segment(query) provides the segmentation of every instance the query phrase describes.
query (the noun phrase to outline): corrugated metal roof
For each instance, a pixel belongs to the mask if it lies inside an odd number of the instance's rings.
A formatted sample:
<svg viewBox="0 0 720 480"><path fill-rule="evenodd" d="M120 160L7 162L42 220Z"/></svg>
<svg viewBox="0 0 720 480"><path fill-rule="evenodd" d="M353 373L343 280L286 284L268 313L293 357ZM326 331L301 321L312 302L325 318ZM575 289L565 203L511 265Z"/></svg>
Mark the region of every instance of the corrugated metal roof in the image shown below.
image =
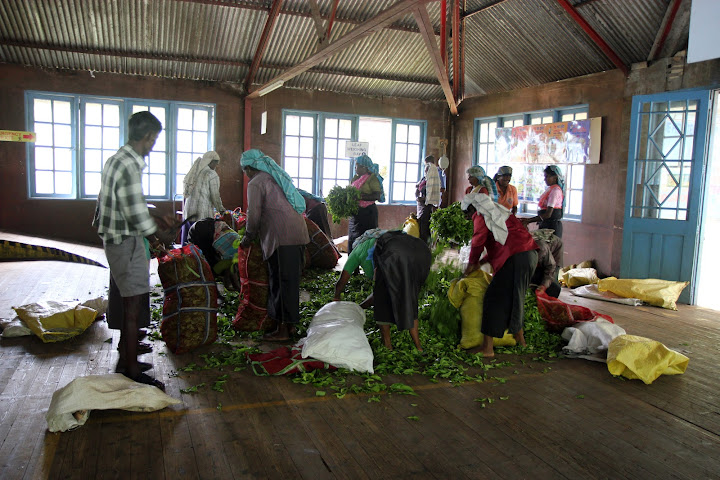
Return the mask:
<svg viewBox="0 0 720 480"><path fill-rule="evenodd" d="M0 61L42 67L227 82L244 85L272 5L272 0L3 0L0 4ZM556 0L466 0L463 13L464 97L521 88L616 68L616 66ZM413 14L409 12L396 18L390 26L372 33L285 83L285 87L444 101L444 95ZM648 58L670 0L569 0L576 10L627 66ZM284 0L253 83L264 84L318 51L318 30L325 32L335 0L317 0L320 19L317 27L308 0ZM329 41L335 41L391 6L398 0L340 0ZM440 1L425 3L437 40L440 27ZM677 26L686 42L688 25ZM448 45L449 63L452 59L451 41Z"/></svg>

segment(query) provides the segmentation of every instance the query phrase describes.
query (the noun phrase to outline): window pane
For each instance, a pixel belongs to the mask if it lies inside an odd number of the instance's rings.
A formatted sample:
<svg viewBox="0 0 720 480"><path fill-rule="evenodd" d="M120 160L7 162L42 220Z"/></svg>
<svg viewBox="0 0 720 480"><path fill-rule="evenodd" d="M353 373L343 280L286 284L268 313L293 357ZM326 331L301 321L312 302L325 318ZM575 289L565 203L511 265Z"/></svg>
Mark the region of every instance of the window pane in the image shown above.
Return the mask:
<svg viewBox="0 0 720 480"><path fill-rule="evenodd" d="M397 181L403 181L405 180L406 172L406 164L404 163L396 163L394 166L394 180Z"/></svg>
<svg viewBox="0 0 720 480"><path fill-rule="evenodd" d="M479 141L483 143L485 143L488 141L489 127L487 123L483 123L481 124L480 125L480 130Z"/></svg>
<svg viewBox="0 0 720 480"><path fill-rule="evenodd" d="M46 171L35 171L35 183L36 181L35 189L38 194L50 194L54 193L54 176L52 172Z"/></svg>
<svg viewBox="0 0 720 480"><path fill-rule="evenodd" d="M103 147L107 149L107 148L116 149L120 147L119 132L119 128L115 128L111 127L109 128L107 127L103 129Z"/></svg>
<svg viewBox="0 0 720 480"><path fill-rule="evenodd" d="M34 121L51 122L52 120L52 101L48 99L43 99L35 98L34 101L33 116L34 114Z"/></svg>
<svg viewBox="0 0 720 480"><path fill-rule="evenodd" d="M310 179L300 179L298 183L298 188L308 191L312 191L312 180Z"/></svg>
<svg viewBox="0 0 720 480"><path fill-rule="evenodd" d="M94 150L86 149L84 153L85 153L85 172L100 172L102 168L101 150Z"/></svg>
<svg viewBox="0 0 720 480"><path fill-rule="evenodd" d="M314 136L314 117L302 117L300 127L300 134L304 136L308 136L310 137Z"/></svg>
<svg viewBox="0 0 720 480"><path fill-rule="evenodd" d="M583 191L574 190L570 192L569 198L568 213L572 215L581 215L582 211L582 205Z"/></svg>
<svg viewBox="0 0 720 480"><path fill-rule="evenodd" d="M102 125L102 119L103 115L102 108L102 104L94 103L86 103L85 106L85 125Z"/></svg>
<svg viewBox="0 0 720 480"><path fill-rule="evenodd" d="M411 143L415 144L419 144L420 140L420 134L421 130L419 126L415 125L410 125L409 128L409 135L408 142Z"/></svg>
<svg viewBox="0 0 720 480"><path fill-rule="evenodd" d="M53 115L53 119L55 123L60 123L69 125L71 122L71 103L64 101L54 101Z"/></svg>
<svg viewBox="0 0 720 480"><path fill-rule="evenodd" d="M339 160L337 170L337 179L350 179L350 160Z"/></svg>
<svg viewBox="0 0 720 480"><path fill-rule="evenodd" d="M299 156L299 137L285 137L285 156Z"/></svg>
<svg viewBox="0 0 720 480"><path fill-rule="evenodd" d="M303 177L312 177L313 167L313 158L300 158L300 162L299 167Z"/></svg>
<svg viewBox="0 0 720 480"><path fill-rule="evenodd" d="M344 119L340 121L339 128L339 138L350 139L352 135L352 121L350 120Z"/></svg>
<svg viewBox="0 0 720 480"><path fill-rule="evenodd" d="M417 166L409 163L406 169L406 178L405 180L414 184L419 180L418 175L418 170Z"/></svg>
<svg viewBox="0 0 720 480"><path fill-rule="evenodd" d="M414 195L415 189L415 185L410 183L406 183L405 186L404 198L401 200L407 201L412 200L416 197Z"/></svg>
<svg viewBox="0 0 720 480"><path fill-rule="evenodd" d="M208 136L206 132L197 132L197 131L193 133L193 147L195 152L200 152L204 153L208 151Z"/></svg>
<svg viewBox="0 0 720 480"><path fill-rule="evenodd" d="M70 125L60 125L56 124L54 127L54 142L55 146L66 147L71 147L72 143L72 130Z"/></svg>
<svg viewBox="0 0 720 480"><path fill-rule="evenodd" d="M53 162L54 154L53 149L48 147L35 147L35 170L52 170L54 166L54 160Z"/></svg>
<svg viewBox="0 0 720 480"><path fill-rule="evenodd" d="M100 190L101 182L101 173L85 173L85 190L84 194L87 196L93 196L98 194Z"/></svg>
<svg viewBox="0 0 720 480"><path fill-rule="evenodd" d="M209 119L208 112L205 110L198 109L194 111L193 129L201 131L209 131Z"/></svg>
<svg viewBox="0 0 720 480"><path fill-rule="evenodd" d="M98 126L85 126L85 147L95 149L102 148L102 128Z"/></svg>
<svg viewBox="0 0 720 480"><path fill-rule="evenodd" d="M287 115L285 119L285 135L299 135L299 123L300 117L293 115Z"/></svg>
<svg viewBox="0 0 720 480"><path fill-rule="evenodd" d="M53 146L53 128L52 124L39 123L35 123L34 129L36 134L36 139L35 146Z"/></svg>
<svg viewBox="0 0 720 480"><path fill-rule="evenodd" d="M72 193L72 172L57 172L55 175L55 193L60 194L66 195Z"/></svg>
<svg viewBox="0 0 720 480"><path fill-rule="evenodd" d="M325 137L333 137L337 138L338 134L338 119L330 118L325 120Z"/></svg>
<svg viewBox="0 0 720 480"><path fill-rule="evenodd" d="M404 162L408 159L407 152L407 144L398 143L396 144L395 155L395 162Z"/></svg>
<svg viewBox="0 0 720 480"><path fill-rule="evenodd" d="M313 138L301 137L300 140L300 155L303 156L312 157L314 152L313 149Z"/></svg>
<svg viewBox="0 0 720 480"><path fill-rule="evenodd" d="M570 188L575 190L582 189L584 185L584 176L585 166L581 165L573 165L571 168L571 183Z"/></svg>
<svg viewBox="0 0 720 480"><path fill-rule="evenodd" d="M322 185L321 192L323 196L327 195L330 191L336 184L337 183L333 180L323 180Z"/></svg>
<svg viewBox="0 0 720 480"><path fill-rule="evenodd" d="M150 186L150 195L155 196L165 196L165 177L162 175L150 175L149 177L150 183L149 188Z"/></svg>
<svg viewBox="0 0 720 480"><path fill-rule="evenodd" d="M193 112L191 109L183 108L178 108L178 116L177 125L178 129L188 130L192 130L193 126Z"/></svg>
<svg viewBox="0 0 720 480"><path fill-rule="evenodd" d="M55 148L55 170L72 171L72 151L69 149Z"/></svg>
<svg viewBox="0 0 720 480"><path fill-rule="evenodd" d="M407 158L408 162L420 162L420 149L419 145L411 144L412 145L408 145Z"/></svg>
<svg viewBox="0 0 720 480"><path fill-rule="evenodd" d="M338 150L338 144L337 140L330 138L326 138L324 142L324 157L330 157L337 158Z"/></svg>
<svg viewBox="0 0 720 480"><path fill-rule="evenodd" d="M177 153L177 172L183 174L187 173L191 167L193 160L193 156L188 153Z"/></svg>
<svg viewBox="0 0 720 480"><path fill-rule="evenodd" d="M153 148L153 150L158 151L166 151L166 140L167 136L165 130L164 130L162 131L161 131L157 138L156 142Z"/></svg>
<svg viewBox="0 0 720 480"><path fill-rule="evenodd" d="M187 131L178 131L177 136L177 148L179 152L192 152L192 135Z"/></svg>
<svg viewBox="0 0 720 480"><path fill-rule="evenodd" d="M328 159L326 158L323 163L323 178L335 178L336 171L337 165L337 161L332 159Z"/></svg>
<svg viewBox="0 0 720 480"><path fill-rule="evenodd" d="M120 126L119 115L119 106L106 104L103 110L103 123L105 126L118 127Z"/></svg>
<svg viewBox="0 0 720 480"><path fill-rule="evenodd" d="M165 160L166 158L164 153L156 152L151 152L149 156L149 172L156 174L164 174L165 172L166 161Z"/></svg>
<svg viewBox="0 0 720 480"><path fill-rule="evenodd" d="M408 137L408 133L407 129L409 127L405 124L397 124L396 127L396 142L407 142Z"/></svg>
<svg viewBox="0 0 720 480"><path fill-rule="evenodd" d="M288 175L292 177L299 177L298 161L299 162L298 158L292 157L285 157L285 164L284 168Z"/></svg>

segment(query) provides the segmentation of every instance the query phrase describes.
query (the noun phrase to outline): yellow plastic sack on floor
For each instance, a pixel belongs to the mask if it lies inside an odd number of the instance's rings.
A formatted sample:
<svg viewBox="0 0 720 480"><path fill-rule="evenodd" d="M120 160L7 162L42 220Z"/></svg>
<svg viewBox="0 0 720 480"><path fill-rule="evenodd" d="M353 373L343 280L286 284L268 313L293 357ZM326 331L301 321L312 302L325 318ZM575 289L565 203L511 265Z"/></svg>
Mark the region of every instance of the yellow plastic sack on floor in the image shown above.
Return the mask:
<svg viewBox="0 0 720 480"><path fill-rule="evenodd" d="M614 277L609 277L598 281L598 291L609 291L625 298L637 298L649 304L673 310L677 310L676 301L689 282L678 282L659 279L618 279Z"/></svg>
<svg viewBox="0 0 720 480"><path fill-rule="evenodd" d="M573 270L578 269L594 268L592 260L587 260L577 264L573 264L565 266L559 269L558 274L558 282L563 286L568 286L568 273ZM589 283L575 285L578 286L584 285L586 284L591 284ZM596 278L598 273L595 270ZM590 283L598 283L596 281Z"/></svg>
<svg viewBox="0 0 720 480"><path fill-rule="evenodd" d="M592 268L575 268L566 272L565 277L565 283L570 288L574 288L586 285L596 284L599 280L596 269Z"/></svg>
<svg viewBox="0 0 720 480"><path fill-rule="evenodd" d="M43 301L13 308L17 315L28 327L33 333L46 343L66 340L83 332L92 324L97 315L97 310L82 305L76 302Z"/></svg>
<svg viewBox="0 0 720 480"><path fill-rule="evenodd" d="M414 237L419 238L420 233L419 226L417 219L410 216L405 220L403 227L403 232Z"/></svg>
<svg viewBox="0 0 720 480"><path fill-rule="evenodd" d="M629 379L640 379L646 384L650 384L661 375L674 375L684 373L689 361L688 357L669 349L661 343L647 338L631 335L620 335L611 341L608 347L607 364L609 372L614 375L620 375Z"/></svg>
<svg viewBox="0 0 720 480"><path fill-rule="evenodd" d="M484 337L481 331L484 295L492 279L490 274L481 270L476 270L467 277L452 281L448 291L448 297L453 306L460 309L462 321L460 348L467 349L473 348L481 345ZM515 346L516 342L512 334L506 331L503 337L493 339L493 346Z"/></svg>

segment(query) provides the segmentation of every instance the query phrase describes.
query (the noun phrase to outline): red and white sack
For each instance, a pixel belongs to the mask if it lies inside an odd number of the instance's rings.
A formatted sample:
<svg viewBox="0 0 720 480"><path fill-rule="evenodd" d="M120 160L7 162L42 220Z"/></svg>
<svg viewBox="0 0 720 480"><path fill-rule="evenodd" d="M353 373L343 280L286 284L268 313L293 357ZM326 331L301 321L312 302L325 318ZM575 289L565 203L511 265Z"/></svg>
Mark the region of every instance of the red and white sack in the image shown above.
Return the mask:
<svg viewBox="0 0 720 480"><path fill-rule="evenodd" d="M176 354L188 352L200 346L214 343L217 337L217 320L218 290L211 269L198 247L191 244L178 249L174 249L158 259L158 271L164 291L163 316L160 327L161 334L169 349Z"/></svg>

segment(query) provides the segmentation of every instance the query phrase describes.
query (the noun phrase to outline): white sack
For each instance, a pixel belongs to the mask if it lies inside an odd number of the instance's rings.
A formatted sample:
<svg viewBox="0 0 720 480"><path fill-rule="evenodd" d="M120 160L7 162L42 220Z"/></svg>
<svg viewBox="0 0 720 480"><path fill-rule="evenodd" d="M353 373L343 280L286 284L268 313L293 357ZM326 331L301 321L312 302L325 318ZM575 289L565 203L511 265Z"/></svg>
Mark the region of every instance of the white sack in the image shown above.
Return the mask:
<svg viewBox="0 0 720 480"><path fill-rule="evenodd" d="M51 403L46 416L49 432L66 431L77 428L85 424L92 409L104 410L115 409L143 412L151 412L182 402L167 395L157 388L153 386L137 383L121 374L94 375L77 378L64 387L54 392Z"/></svg>
<svg viewBox="0 0 720 480"><path fill-rule="evenodd" d="M642 300L635 298L630 298L622 297L611 292L600 292L597 284L592 284L578 287L571 290L572 294L577 296L606 301L627 305L635 306L639 306L643 304Z"/></svg>
<svg viewBox="0 0 720 480"><path fill-rule="evenodd" d="M572 327L566 327L563 331L562 338L569 342L562 350L567 355L571 357L575 357L604 362L608 346L613 339L618 336L626 333L624 329L602 318L588 322L581 322Z"/></svg>
<svg viewBox="0 0 720 480"><path fill-rule="evenodd" d="M365 311L355 302L338 301L326 304L315 314L307 330L307 337L301 340L303 358L311 357L335 366L357 371L373 373L373 354L364 331Z"/></svg>

